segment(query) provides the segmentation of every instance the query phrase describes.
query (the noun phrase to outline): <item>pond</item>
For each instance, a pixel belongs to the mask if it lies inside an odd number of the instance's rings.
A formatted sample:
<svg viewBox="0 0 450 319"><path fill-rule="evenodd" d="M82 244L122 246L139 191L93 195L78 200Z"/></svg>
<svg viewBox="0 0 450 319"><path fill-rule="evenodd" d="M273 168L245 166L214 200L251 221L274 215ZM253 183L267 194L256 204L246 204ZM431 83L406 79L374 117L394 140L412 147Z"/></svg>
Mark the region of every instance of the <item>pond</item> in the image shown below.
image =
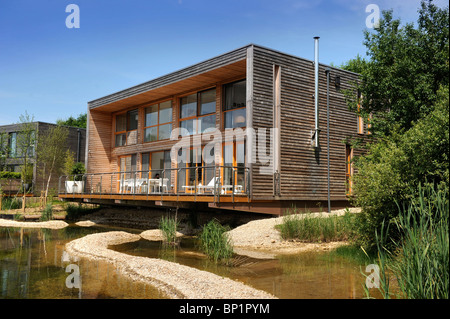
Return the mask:
<svg viewBox="0 0 450 319"><path fill-rule="evenodd" d="M65 243L89 234L114 230L122 230L132 233L140 233L141 230L105 227L94 227L86 228L72 225L60 230L10 228L0 228L0 298L25 298L42 299L81 298L86 299L105 298L165 299L165 295L150 285L134 282L119 274L112 265L105 262L84 260L69 260L64 250ZM292 299L312 298L333 299L364 298L363 286L364 278L359 264L342 257L338 257L328 252L304 253L286 256L279 256L274 259L259 259L242 256L234 257L232 266L216 265L197 250L197 238L183 238L178 248L164 248L161 242L153 242L142 239L140 241L109 247L114 250L131 255L164 259L211 272L240 281L253 287L271 293L279 298ZM72 276L77 270L80 274L81 279L78 285Z"/></svg>
<svg viewBox="0 0 450 319"><path fill-rule="evenodd" d="M133 230L101 227L86 228L75 226L70 226L60 230L21 228L0 228L0 298L41 299L122 299L126 298L147 299L161 299L166 297L154 287L140 283L136 283L120 275L109 263L92 261L82 259L77 261L68 259L64 249L66 243L89 234L114 230L122 230L139 233ZM81 279L77 288L73 276L77 270L80 274Z"/></svg>

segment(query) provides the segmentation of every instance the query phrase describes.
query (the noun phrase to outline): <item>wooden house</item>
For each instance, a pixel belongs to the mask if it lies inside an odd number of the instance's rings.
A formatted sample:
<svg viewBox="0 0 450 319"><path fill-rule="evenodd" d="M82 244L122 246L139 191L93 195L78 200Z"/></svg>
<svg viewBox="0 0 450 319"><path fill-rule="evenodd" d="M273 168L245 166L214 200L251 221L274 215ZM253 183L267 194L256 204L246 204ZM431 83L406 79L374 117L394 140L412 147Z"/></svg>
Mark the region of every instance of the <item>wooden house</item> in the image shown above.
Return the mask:
<svg viewBox="0 0 450 319"><path fill-rule="evenodd" d="M353 82L358 80L357 74L291 55L257 45L251 44L175 72L89 102L86 154L87 174L83 176L84 185L82 193L71 193L60 187L60 198L101 203L141 206L163 206L215 208L273 214L282 214L286 208L294 206L314 210L327 209L328 200L333 208L348 206L348 197L351 191L352 157L358 152L345 142L350 139L365 136L363 124L354 112L349 111L345 101L344 90L351 89ZM61 186L67 177L61 177Z"/></svg>

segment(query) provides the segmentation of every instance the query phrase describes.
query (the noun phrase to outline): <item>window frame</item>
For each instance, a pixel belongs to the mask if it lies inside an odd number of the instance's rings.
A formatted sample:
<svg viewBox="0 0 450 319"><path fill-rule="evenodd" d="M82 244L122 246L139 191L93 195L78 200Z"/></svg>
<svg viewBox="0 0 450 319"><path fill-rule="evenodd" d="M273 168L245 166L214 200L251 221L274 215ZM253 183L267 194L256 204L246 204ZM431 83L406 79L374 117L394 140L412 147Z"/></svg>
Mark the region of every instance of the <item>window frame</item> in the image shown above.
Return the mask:
<svg viewBox="0 0 450 319"><path fill-rule="evenodd" d="M226 107L226 87L234 84L240 82L245 82L246 78L238 80L232 82L226 83L222 85L222 108L221 110L223 119L222 123L223 129L231 129L238 128L245 129L247 126L247 115L245 119L245 124L244 126L232 127L226 127L226 113L231 112L238 110L246 109L246 105L242 107L231 108L227 110Z"/></svg>
<svg viewBox="0 0 450 319"><path fill-rule="evenodd" d="M170 100L167 100L151 104L143 108L144 115L143 132L143 140L142 138L143 143L148 143L171 139L170 138L170 133L168 138L162 139L159 138L160 134L160 126L169 125L170 123L172 130L173 128L173 103L172 99L168 99ZM170 122L160 123L160 118L161 104L166 103L166 102L170 102L171 116L171 120ZM147 113L147 109L155 105L159 106L158 107L157 114L157 123L156 125L152 125L146 126ZM157 131L156 140L154 140L146 141L146 130L150 128L157 128Z"/></svg>
<svg viewBox="0 0 450 319"><path fill-rule="evenodd" d="M198 131L198 124L199 119L210 116L214 116L214 128L218 127L217 126L217 87L212 87L210 88L193 93L182 96L179 99L179 114L178 123L180 128L182 127L181 124L182 122L190 120L195 120L195 126L193 123L193 133L185 136L192 136L204 133L204 130L201 132ZM182 105L182 99L185 97L196 94L196 115L188 117L183 118L181 117ZM213 112L201 115L201 98L202 94L209 91L213 91L214 89L215 95L215 107Z"/></svg>
<svg viewBox="0 0 450 319"><path fill-rule="evenodd" d="M114 148L127 146L130 145L134 145L138 144L137 135L136 138L136 143L132 144L128 144L128 136L130 132L138 131L139 125L139 108L136 108L129 110L114 114ZM129 113L133 112L136 111L137 113L138 118L137 123L137 128L132 130L128 130L129 126ZM125 130L120 131L116 131L117 129L117 118L118 116L122 116L125 115L126 121L125 126ZM117 145L116 143L118 134L119 135L125 135L125 144L123 145Z"/></svg>

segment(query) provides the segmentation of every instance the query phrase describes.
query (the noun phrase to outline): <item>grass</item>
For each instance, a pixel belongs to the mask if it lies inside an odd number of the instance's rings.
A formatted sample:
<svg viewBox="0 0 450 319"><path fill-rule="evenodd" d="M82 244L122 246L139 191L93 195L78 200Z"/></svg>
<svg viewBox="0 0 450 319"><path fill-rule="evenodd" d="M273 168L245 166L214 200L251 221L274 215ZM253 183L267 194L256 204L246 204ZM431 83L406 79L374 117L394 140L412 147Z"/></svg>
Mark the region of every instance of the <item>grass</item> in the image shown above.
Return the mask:
<svg viewBox="0 0 450 319"><path fill-rule="evenodd" d="M169 217L162 216L160 221L159 228L162 232L165 239L165 243L170 244L176 244L176 242L177 236L176 236L178 225L179 227L179 221L174 217Z"/></svg>
<svg viewBox="0 0 450 319"><path fill-rule="evenodd" d="M213 219L207 224L203 228L201 233L199 237L200 241L200 247L203 252L211 259L216 263L220 262L225 264L229 264L233 255L233 247L230 239L226 233L229 229L221 225L218 221Z"/></svg>
<svg viewBox="0 0 450 319"><path fill-rule="evenodd" d="M287 212L289 213L283 219L283 223L277 226L283 239L294 239L305 242L320 242L343 241L348 240L351 236L352 232L353 218L354 217L350 212L342 216L338 216L334 215L325 217L316 217L310 213L302 214L296 214L296 210L294 209Z"/></svg>
<svg viewBox="0 0 450 319"><path fill-rule="evenodd" d="M53 211L52 204L47 204L43 211L42 212L40 219L40 221L48 221L53 219Z"/></svg>
<svg viewBox="0 0 450 319"><path fill-rule="evenodd" d="M378 263L380 267L380 291L385 298L390 298L394 296L398 298L421 299L448 299L449 287L449 211L448 188L439 191L432 186L419 187L419 196L405 205L399 206L399 216L385 226L377 237L378 254L379 256ZM385 235L390 227L396 227L401 234L401 239L394 242L394 248L386 248L388 240ZM398 282L398 292L394 291L391 287L392 277Z"/></svg>
<svg viewBox="0 0 450 319"><path fill-rule="evenodd" d="M4 197L6 198L2 198L2 206L1 204L2 210L9 210L18 209L22 208L22 200L21 198L13 197Z"/></svg>

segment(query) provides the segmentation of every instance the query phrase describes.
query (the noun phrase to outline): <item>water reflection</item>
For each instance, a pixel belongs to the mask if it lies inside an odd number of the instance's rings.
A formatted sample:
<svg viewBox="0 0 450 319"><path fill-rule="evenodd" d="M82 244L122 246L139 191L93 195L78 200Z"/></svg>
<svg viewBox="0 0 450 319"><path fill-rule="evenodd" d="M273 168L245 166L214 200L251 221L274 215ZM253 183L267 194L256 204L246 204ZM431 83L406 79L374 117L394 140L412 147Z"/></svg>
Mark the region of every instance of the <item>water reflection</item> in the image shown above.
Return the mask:
<svg viewBox="0 0 450 319"><path fill-rule="evenodd" d="M179 248L163 248L160 242L153 242L141 239L140 241L109 247L114 250L132 255L154 258L160 258L235 279L253 287L270 293L279 298L288 299L352 299L365 297L363 285L365 278L361 273L361 268L359 264L341 257L337 257L327 252L300 253L296 255L280 256L275 259L257 259L244 256L237 256L233 261L233 266L218 265L212 262L197 249L196 239L182 239Z"/></svg>
<svg viewBox="0 0 450 319"><path fill-rule="evenodd" d="M155 298L167 298L154 287L130 280L121 275L109 263L70 258L64 250L65 244L69 241L93 233L114 230L110 228L85 228L73 226L59 230L11 228L0 228L0 298L47 298L51 299L68 298L136 298L140 299Z"/></svg>

